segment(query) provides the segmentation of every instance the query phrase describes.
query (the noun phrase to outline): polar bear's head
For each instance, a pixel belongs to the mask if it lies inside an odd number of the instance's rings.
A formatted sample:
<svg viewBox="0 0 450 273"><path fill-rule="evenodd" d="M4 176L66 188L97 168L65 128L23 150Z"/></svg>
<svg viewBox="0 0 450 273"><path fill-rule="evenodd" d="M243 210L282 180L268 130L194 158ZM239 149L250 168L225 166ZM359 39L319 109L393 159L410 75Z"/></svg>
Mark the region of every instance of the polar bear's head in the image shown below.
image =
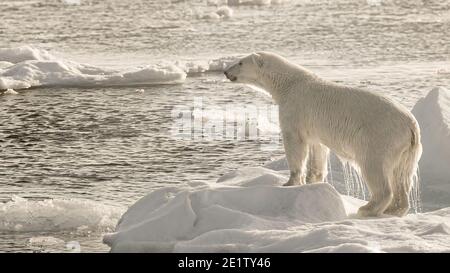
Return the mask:
<svg viewBox="0 0 450 273"><path fill-rule="evenodd" d="M261 52L253 53L228 66L224 71L225 76L231 81L250 85L252 87L256 87L257 90L264 90L271 94L276 101L279 101L286 88L291 88L294 84L298 85L303 83L305 81L318 78L315 75L297 64L290 62L286 59L274 53L261 51Z"/></svg>
<svg viewBox="0 0 450 273"><path fill-rule="evenodd" d="M224 71L225 76L230 80L234 82L256 85L264 85L264 83L267 79L269 74L277 73L278 74L289 74L289 71L293 64L289 63L286 59L274 53L262 51L261 52L253 53L241 59L227 67Z"/></svg>
<svg viewBox="0 0 450 273"><path fill-rule="evenodd" d="M230 80L234 82L249 84L257 83L260 76L260 71L264 65L264 61L263 56L259 53L253 53L241 59L227 67L224 71L225 76Z"/></svg>

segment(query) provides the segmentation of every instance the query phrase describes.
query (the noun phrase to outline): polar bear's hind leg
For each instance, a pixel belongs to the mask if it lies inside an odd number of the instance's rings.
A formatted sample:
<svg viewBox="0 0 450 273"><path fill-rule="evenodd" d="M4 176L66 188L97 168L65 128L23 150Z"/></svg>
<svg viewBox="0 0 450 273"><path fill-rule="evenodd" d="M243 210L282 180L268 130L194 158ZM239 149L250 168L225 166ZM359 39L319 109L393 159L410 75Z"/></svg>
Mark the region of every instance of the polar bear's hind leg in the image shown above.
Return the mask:
<svg viewBox="0 0 450 273"><path fill-rule="evenodd" d="M400 184L398 184L393 186L393 198L391 202L387 208L386 209L384 213L385 214L396 216L404 216L409 210L409 190L407 189L408 185Z"/></svg>
<svg viewBox="0 0 450 273"><path fill-rule="evenodd" d="M381 216L391 202L393 198L393 192L390 179L393 176L389 174L390 170L383 167L383 160L368 160L365 165L360 166L363 177L366 182L368 186L369 191L371 195L371 198L367 204L359 208L358 215L362 217L374 217Z"/></svg>
<svg viewBox="0 0 450 273"><path fill-rule="evenodd" d="M418 145L414 145L404 152L402 153L396 166L393 173L393 183L394 197L392 203L388 207L384 213L387 214L397 216L404 216L409 210L409 194L414 183L414 178L415 178L418 166L417 162L420 157L422 148L420 144L416 144Z"/></svg>

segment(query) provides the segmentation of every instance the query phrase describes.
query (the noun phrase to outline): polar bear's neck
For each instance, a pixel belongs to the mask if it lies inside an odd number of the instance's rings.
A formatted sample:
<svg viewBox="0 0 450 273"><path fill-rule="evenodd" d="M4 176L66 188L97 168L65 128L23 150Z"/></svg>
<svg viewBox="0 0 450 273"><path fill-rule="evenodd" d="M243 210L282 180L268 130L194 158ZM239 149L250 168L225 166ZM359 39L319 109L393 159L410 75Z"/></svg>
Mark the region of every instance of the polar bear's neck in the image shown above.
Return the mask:
<svg viewBox="0 0 450 273"><path fill-rule="evenodd" d="M271 94L276 103L279 104L285 99L287 98L289 93L297 91L294 86L298 87L303 82L305 82L312 77L314 77L314 75L305 69L295 66L295 69L284 69L284 71L264 70L263 68L260 72L259 87L264 89Z"/></svg>

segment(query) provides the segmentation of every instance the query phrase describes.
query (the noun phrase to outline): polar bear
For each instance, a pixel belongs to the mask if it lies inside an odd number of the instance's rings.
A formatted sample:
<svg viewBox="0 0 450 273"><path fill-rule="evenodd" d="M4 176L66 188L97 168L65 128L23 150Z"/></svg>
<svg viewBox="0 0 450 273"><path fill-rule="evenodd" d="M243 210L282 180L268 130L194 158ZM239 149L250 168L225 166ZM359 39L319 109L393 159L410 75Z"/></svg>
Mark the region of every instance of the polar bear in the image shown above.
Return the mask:
<svg viewBox="0 0 450 273"><path fill-rule="evenodd" d="M327 160L329 149L358 168L371 194L371 198L367 204L359 208L358 215L362 217L377 216L384 214L403 216L409 211L409 195L422 151L419 125L413 115L401 105L381 95L361 89L343 86L324 80L302 67L290 62L277 54L266 52L258 52L243 58L226 68L224 72L227 78L231 81L255 86L268 91L279 106L279 119L287 161L290 171L290 177L285 186L299 185L323 181L327 174Z"/></svg>

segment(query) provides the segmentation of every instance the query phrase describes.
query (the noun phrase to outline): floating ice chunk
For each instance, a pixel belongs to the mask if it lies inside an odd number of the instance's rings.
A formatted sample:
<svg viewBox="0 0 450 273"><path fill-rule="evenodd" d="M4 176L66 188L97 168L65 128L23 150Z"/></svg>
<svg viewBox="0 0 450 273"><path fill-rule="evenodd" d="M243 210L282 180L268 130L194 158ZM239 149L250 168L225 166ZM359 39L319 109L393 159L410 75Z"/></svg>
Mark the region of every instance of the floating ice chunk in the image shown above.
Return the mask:
<svg viewBox="0 0 450 273"><path fill-rule="evenodd" d="M436 72L438 73L436 74L443 75L450 75L450 69L446 68L439 68Z"/></svg>
<svg viewBox="0 0 450 273"><path fill-rule="evenodd" d="M178 61L174 64L181 69L189 75L199 73L203 73L208 71L209 70L209 66L207 62L195 61Z"/></svg>
<svg viewBox="0 0 450 273"><path fill-rule="evenodd" d="M223 71L226 67L232 63L237 61L238 57L233 56L224 57L215 59L208 61L178 61L174 64L189 75L192 74L208 72L219 72Z"/></svg>
<svg viewBox="0 0 450 273"><path fill-rule="evenodd" d="M221 18L221 16L215 12L211 12L209 13L208 13L202 16L202 19L213 20L220 20Z"/></svg>
<svg viewBox="0 0 450 273"><path fill-rule="evenodd" d="M95 87L104 86L128 86L158 84L176 84L183 83L186 77L186 73L179 68L173 65L152 65L124 70L108 69L56 58L46 51L45 51L26 46L12 49L0 49L0 61L6 61L14 64L0 70L0 89L4 90L9 88L18 89L24 89L32 87L47 86Z"/></svg>
<svg viewBox="0 0 450 273"><path fill-rule="evenodd" d="M8 89L4 92L2 93L5 95L16 95L19 93L17 92L13 89Z"/></svg>
<svg viewBox="0 0 450 273"><path fill-rule="evenodd" d="M14 231L18 232L43 231L76 230L79 226L84 226L91 230L108 230L114 227L124 210L122 207L110 206L93 201L76 199L51 199L40 201L34 201L14 196L11 202L0 203L0 231Z"/></svg>
<svg viewBox="0 0 450 273"><path fill-rule="evenodd" d="M216 20L224 19L228 19L232 17L233 15L233 11L230 7L226 6L223 6L219 8L214 12L210 12L200 17L203 19Z"/></svg>
<svg viewBox="0 0 450 273"><path fill-rule="evenodd" d="M0 90L15 89L26 89L31 87L31 84L23 81L12 79L13 78L0 77Z"/></svg>
<svg viewBox="0 0 450 273"><path fill-rule="evenodd" d="M226 6L223 6L219 8L216 12L216 14L217 14L222 18L231 18L233 15L233 10L230 8Z"/></svg>
<svg viewBox="0 0 450 273"><path fill-rule="evenodd" d="M1 71L1 70L11 66L13 65L13 63L5 61L0 61L0 73Z"/></svg>
<svg viewBox="0 0 450 273"><path fill-rule="evenodd" d="M370 6L381 6L382 4L382 0L367 0L367 4Z"/></svg>
<svg viewBox="0 0 450 273"><path fill-rule="evenodd" d="M66 248L67 250L72 253L80 253L81 251L81 247L79 242L77 241L69 241L68 243L67 241Z"/></svg>
<svg viewBox="0 0 450 273"><path fill-rule="evenodd" d="M45 50L26 45L27 46L23 46L12 48L0 48L0 61L5 62L13 63L14 64L29 60L37 60L41 61L48 60L52 60L57 59L46 50Z"/></svg>
<svg viewBox="0 0 450 273"><path fill-rule="evenodd" d="M61 0L64 4L69 5L81 5L81 0Z"/></svg>
<svg viewBox="0 0 450 273"><path fill-rule="evenodd" d="M232 56L228 56L230 57L224 57L212 60L209 63L209 71L223 71L226 67L235 62L238 60L238 57Z"/></svg>

